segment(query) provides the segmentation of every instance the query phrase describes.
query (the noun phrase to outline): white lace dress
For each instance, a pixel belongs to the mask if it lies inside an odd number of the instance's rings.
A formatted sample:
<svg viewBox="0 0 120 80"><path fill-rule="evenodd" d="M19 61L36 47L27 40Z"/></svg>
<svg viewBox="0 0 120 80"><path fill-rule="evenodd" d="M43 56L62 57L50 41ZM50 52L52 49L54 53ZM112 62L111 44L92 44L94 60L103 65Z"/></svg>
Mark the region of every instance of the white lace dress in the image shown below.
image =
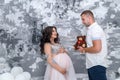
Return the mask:
<svg viewBox="0 0 120 80"><path fill-rule="evenodd" d="M60 54L59 54L53 58L53 61L57 64L63 68L65 68L67 72L66 73L65 75L64 75L52 67L48 64L47 65L46 72L45 73L44 80L77 80L75 75L75 71L73 65L73 64L70 57L66 54L68 53L62 53ZM56 44L58 45L51 45L52 47L52 53L56 53L61 46L62 45Z"/></svg>

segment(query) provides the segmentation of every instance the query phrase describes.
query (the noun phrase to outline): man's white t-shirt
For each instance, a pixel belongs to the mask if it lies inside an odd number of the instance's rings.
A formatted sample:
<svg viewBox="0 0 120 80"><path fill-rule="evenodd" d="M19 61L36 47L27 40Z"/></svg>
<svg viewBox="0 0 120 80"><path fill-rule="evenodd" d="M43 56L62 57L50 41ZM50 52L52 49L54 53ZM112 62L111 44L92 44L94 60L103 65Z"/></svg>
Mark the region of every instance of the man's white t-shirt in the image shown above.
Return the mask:
<svg viewBox="0 0 120 80"><path fill-rule="evenodd" d="M87 69L92 67L95 66L100 65L106 67L107 67L106 61L107 53L107 46L106 37L104 32L102 28L95 22L87 28L87 32L86 37L87 47L92 47L93 46L92 41L95 40L101 40L102 44L102 48L100 52L98 53L91 53L93 54L89 53L86 53L86 67Z"/></svg>

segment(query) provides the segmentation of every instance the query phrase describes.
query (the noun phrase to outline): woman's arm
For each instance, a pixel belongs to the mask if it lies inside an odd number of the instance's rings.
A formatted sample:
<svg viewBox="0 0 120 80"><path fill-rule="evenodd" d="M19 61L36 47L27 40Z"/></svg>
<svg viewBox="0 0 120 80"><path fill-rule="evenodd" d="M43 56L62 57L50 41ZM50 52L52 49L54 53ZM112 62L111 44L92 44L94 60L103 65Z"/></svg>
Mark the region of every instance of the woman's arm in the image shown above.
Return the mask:
<svg viewBox="0 0 120 80"><path fill-rule="evenodd" d="M44 51L47 56L48 54L47 61L53 68L54 68L63 74L67 73L66 72L66 70L60 67L58 64L54 63L52 57L53 59L51 51L51 45L48 43L47 42L44 46Z"/></svg>

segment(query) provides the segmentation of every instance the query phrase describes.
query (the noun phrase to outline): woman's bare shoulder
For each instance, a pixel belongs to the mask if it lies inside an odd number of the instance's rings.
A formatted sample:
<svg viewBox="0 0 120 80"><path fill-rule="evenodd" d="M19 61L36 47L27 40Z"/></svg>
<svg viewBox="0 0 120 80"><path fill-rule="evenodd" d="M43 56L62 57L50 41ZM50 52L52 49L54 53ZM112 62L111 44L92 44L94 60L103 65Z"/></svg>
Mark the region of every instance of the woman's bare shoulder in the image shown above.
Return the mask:
<svg viewBox="0 0 120 80"><path fill-rule="evenodd" d="M49 43L45 43L44 46L51 46L51 44Z"/></svg>

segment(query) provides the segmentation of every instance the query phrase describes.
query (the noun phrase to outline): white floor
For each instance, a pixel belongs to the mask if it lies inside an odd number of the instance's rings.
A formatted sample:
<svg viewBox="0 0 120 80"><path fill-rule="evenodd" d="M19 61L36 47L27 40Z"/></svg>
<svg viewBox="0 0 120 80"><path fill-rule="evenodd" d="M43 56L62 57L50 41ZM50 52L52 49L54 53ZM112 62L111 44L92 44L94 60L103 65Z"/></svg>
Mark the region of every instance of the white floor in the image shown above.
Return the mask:
<svg viewBox="0 0 120 80"><path fill-rule="evenodd" d="M76 74L76 76L77 80L89 80L88 77L88 75L86 74ZM108 80L120 80L120 76L118 79L115 79L115 75L113 73L109 72L107 72L108 75L107 76ZM37 78L33 78L30 80L44 80L43 77L35 77Z"/></svg>
<svg viewBox="0 0 120 80"><path fill-rule="evenodd" d="M76 74L76 76L77 80L89 80L87 74ZM34 77L36 78L32 78L31 80L44 80L43 77Z"/></svg>

